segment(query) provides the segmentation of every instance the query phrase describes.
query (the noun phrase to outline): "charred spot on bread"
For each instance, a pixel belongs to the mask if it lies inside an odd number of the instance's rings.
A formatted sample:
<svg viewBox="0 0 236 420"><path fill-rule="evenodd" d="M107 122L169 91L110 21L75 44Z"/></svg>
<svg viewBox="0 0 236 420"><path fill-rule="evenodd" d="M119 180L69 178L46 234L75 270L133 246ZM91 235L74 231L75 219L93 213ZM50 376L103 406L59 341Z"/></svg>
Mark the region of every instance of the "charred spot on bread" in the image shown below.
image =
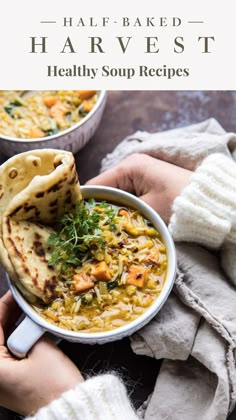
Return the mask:
<svg viewBox="0 0 236 420"><path fill-rule="evenodd" d="M14 211L9 215L12 216L13 216L20 211L23 207L21 205L17 207L16 207Z"/></svg>
<svg viewBox="0 0 236 420"><path fill-rule="evenodd" d="M73 171L75 168L75 162L73 162L69 167L69 171Z"/></svg>
<svg viewBox="0 0 236 420"><path fill-rule="evenodd" d="M44 291L47 300L51 300L55 295L55 291L57 284L57 279L55 275L54 275L50 278L45 280L44 288L43 292Z"/></svg>
<svg viewBox="0 0 236 420"><path fill-rule="evenodd" d="M38 241L43 237L37 232L35 232L34 235L35 239Z"/></svg>
<svg viewBox="0 0 236 420"><path fill-rule="evenodd" d="M3 187L0 183L0 199L3 197L4 193L5 192L1 190L3 190Z"/></svg>
<svg viewBox="0 0 236 420"><path fill-rule="evenodd" d="M11 237L6 238L8 239L11 244L13 249L14 249L14 253L19 257L22 258L22 254L18 249L15 244L15 243Z"/></svg>
<svg viewBox="0 0 236 420"><path fill-rule="evenodd" d="M58 199L56 199L48 204L50 205L48 206L52 207L56 206L58 202Z"/></svg>
<svg viewBox="0 0 236 420"><path fill-rule="evenodd" d="M33 243L33 248L35 252L36 255L40 257L45 257L45 251L43 247L42 242L38 241L40 240L35 240Z"/></svg>
<svg viewBox="0 0 236 420"><path fill-rule="evenodd" d="M31 276L32 281L35 287L36 286L37 288L38 284L38 278L39 276L38 271L37 269L35 276Z"/></svg>
<svg viewBox="0 0 236 420"><path fill-rule="evenodd" d="M28 205L28 203L27 202L24 206L24 209L27 214L30 210L36 209L35 208L35 206L33 205Z"/></svg>
<svg viewBox="0 0 236 420"><path fill-rule="evenodd" d="M12 168L9 172L8 174L9 178L13 179L17 177L18 173L18 172L16 168Z"/></svg>
<svg viewBox="0 0 236 420"><path fill-rule="evenodd" d="M35 197L38 198L42 198L44 196L44 192L43 191L41 192L36 193Z"/></svg>
<svg viewBox="0 0 236 420"><path fill-rule="evenodd" d="M67 194L67 198L65 200L66 205L67 204L71 204L72 200L72 195L70 191L69 190L69 194Z"/></svg>
<svg viewBox="0 0 236 420"><path fill-rule="evenodd" d="M25 273L26 274L29 276L30 274L30 272L28 268L25 264L22 264L23 270Z"/></svg>
<svg viewBox="0 0 236 420"><path fill-rule="evenodd" d="M50 193L59 191L62 187L62 181L60 181L58 182L50 187L50 188L47 189L47 193Z"/></svg>
<svg viewBox="0 0 236 420"><path fill-rule="evenodd" d="M36 166L40 166L41 160L38 158L36 158L33 160L32 161L33 166L38 167Z"/></svg>
<svg viewBox="0 0 236 420"><path fill-rule="evenodd" d="M75 174L69 182L69 185L73 185L76 181L77 177Z"/></svg>
<svg viewBox="0 0 236 420"><path fill-rule="evenodd" d="M50 209L49 213L52 214L58 213L57 212L57 208L53 208L51 209Z"/></svg>
<svg viewBox="0 0 236 420"><path fill-rule="evenodd" d="M6 219L7 230L10 236L11 232L11 228L10 219L8 216Z"/></svg>

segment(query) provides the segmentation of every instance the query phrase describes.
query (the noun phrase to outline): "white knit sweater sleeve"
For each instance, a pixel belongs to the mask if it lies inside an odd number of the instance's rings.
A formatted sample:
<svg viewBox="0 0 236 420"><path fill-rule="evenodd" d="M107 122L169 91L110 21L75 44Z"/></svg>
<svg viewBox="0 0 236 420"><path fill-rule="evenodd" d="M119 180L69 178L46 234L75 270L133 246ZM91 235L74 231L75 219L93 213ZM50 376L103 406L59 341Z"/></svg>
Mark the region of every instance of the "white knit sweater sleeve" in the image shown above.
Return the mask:
<svg viewBox="0 0 236 420"><path fill-rule="evenodd" d="M110 420L116 420L120 419L131 420L139 420L131 406L125 387L115 375L107 374L92 378L80 384L78 384L76 388L66 392L59 398L40 410L32 417L28 417L27 420Z"/></svg>
<svg viewBox="0 0 236 420"><path fill-rule="evenodd" d="M173 206L173 214L170 221L169 229L175 241L186 241L199 243L211 249L221 249L222 263L224 269L234 283L236 284L236 179L236 163L230 158L222 154L212 154L204 160L191 177L189 185L185 188L180 196L175 199Z"/></svg>

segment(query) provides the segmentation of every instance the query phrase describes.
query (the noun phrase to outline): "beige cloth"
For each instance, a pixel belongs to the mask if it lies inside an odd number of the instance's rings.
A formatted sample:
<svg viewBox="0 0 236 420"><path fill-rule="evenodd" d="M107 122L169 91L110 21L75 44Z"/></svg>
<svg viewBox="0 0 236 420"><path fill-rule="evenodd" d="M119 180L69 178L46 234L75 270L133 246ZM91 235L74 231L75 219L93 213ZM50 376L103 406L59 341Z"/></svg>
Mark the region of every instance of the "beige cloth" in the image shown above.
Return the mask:
<svg viewBox="0 0 236 420"><path fill-rule="evenodd" d="M177 244L179 271L173 292L161 311L153 321L130 339L134 353L165 359L158 377L154 391L145 405L140 410L140 414L147 420L225 420L228 414L234 407L236 400L236 373L235 364L236 342L236 290L219 267L219 257L196 244ZM102 170L106 170L134 152L146 153L152 156L192 170L209 154L219 152L236 158L236 134L226 133L213 118L202 123L188 127L155 134L138 132L127 138L109 155L102 161Z"/></svg>

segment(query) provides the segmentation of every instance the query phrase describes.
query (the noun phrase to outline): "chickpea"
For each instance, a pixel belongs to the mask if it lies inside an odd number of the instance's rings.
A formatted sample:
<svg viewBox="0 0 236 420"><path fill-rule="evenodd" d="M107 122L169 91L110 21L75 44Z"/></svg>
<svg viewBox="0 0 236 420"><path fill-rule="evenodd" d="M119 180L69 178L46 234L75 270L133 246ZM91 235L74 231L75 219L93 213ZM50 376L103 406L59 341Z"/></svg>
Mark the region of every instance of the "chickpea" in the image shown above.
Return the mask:
<svg viewBox="0 0 236 420"><path fill-rule="evenodd" d="M151 279L149 279L147 283L147 287L150 289L154 290L156 288L157 284L155 280Z"/></svg>
<svg viewBox="0 0 236 420"><path fill-rule="evenodd" d="M126 287L126 293L130 296L134 295L135 294L137 289L136 286L132 285L130 285Z"/></svg>

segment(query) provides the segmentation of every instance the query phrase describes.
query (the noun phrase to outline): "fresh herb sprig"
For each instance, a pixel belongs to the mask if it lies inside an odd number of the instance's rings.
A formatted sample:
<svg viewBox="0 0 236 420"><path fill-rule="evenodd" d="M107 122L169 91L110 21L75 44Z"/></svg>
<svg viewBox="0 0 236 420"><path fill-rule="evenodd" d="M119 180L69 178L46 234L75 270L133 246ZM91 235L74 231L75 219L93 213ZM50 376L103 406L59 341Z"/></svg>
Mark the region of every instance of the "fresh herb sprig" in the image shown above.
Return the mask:
<svg viewBox="0 0 236 420"><path fill-rule="evenodd" d="M61 269L63 272L70 266L81 266L83 257L92 249L92 245L100 246L104 248L106 244L102 236L101 225L109 225L114 230L114 224L115 210L112 206L105 202L97 203L91 199L86 202L82 200L77 205L76 210L72 213L65 213L58 221L58 231L51 234L48 241L49 246L53 248L52 256L49 262L49 266L53 266L57 264L61 264Z"/></svg>

